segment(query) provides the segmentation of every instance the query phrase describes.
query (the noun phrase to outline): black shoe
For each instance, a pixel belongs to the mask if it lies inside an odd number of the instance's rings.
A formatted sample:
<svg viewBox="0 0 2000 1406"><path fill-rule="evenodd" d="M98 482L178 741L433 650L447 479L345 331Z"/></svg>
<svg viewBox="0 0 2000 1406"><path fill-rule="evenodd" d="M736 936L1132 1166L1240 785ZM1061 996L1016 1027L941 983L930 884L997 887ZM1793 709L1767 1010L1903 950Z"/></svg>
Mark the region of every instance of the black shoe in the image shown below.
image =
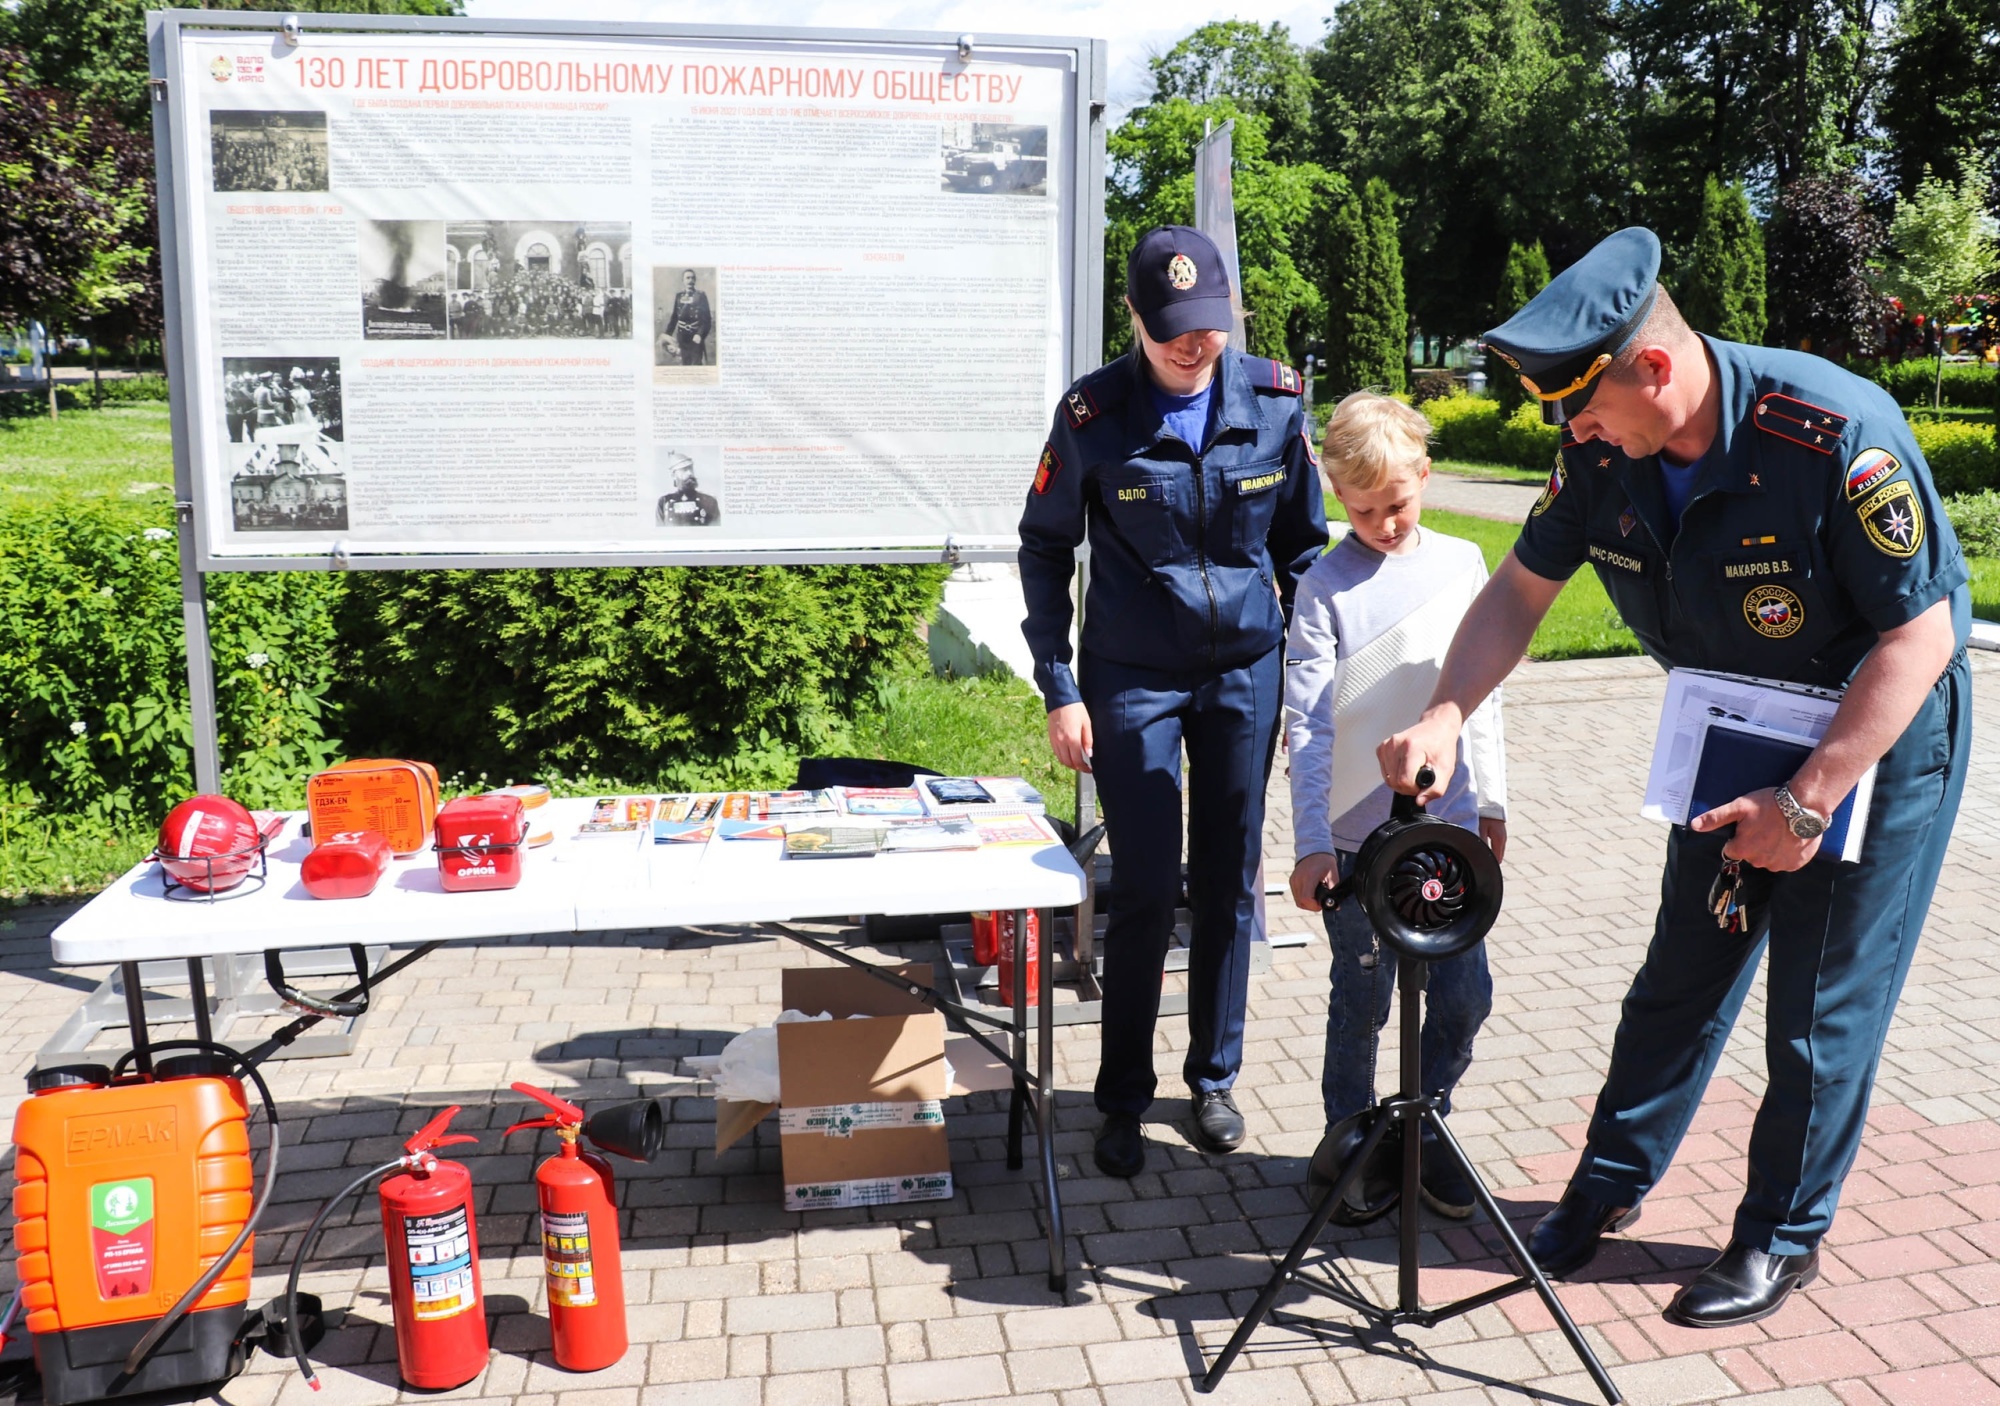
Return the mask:
<svg viewBox="0 0 2000 1406"><path fill-rule="evenodd" d="M1352 1227L1369 1224L1389 1213L1399 1204L1401 1183L1401 1152L1400 1129L1390 1129L1330 1217L1333 1224ZM1372 1108L1342 1121L1325 1134L1308 1167L1308 1187L1322 1192L1333 1186L1366 1137L1376 1113Z"/></svg>
<svg viewBox="0 0 2000 1406"><path fill-rule="evenodd" d="M1469 1220L1476 1207L1476 1196L1464 1170L1438 1139L1426 1135L1422 1145L1420 1189L1423 1202L1437 1213L1453 1220Z"/></svg>
<svg viewBox="0 0 2000 1406"><path fill-rule="evenodd" d="M1531 1256L1546 1275L1561 1277L1583 1267L1594 1257L1603 1234L1625 1228L1638 1221L1638 1213L1635 1207L1613 1205L1590 1198L1573 1189L1567 1189L1555 1207L1540 1220L1529 1238L1528 1247Z"/></svg>
<svg viewBox="0 0 2000 1406"><path fill-rule="evenodd" d="M1233 1151L1242 1143L1245 1135L1244 1121L1228 1089L1208 1092L1194 1092L1192 1096L1194 1140L1197 1146L1210 1153L1225 1153Z"/></svg>
<svg viewBox="0 0 2000 1406"><path fill-rule="evenodd" d="M1107 1114L1095 1141L1094 1160L1100 1171L1111 1176L1130 1178L1139 1174L1145 1164L1145 1146L1139 1118L1134 1114Z"/></svg>
<svg viewBox="0 0 2000 1406"><path fill-rule="evenodd" d="M1721 1328L1756 1322L1777 1313L1793 1289L1812 1282L1818 1276L1818 1249L1799 1254L1775 1255L1732 1240L1719 1257L1673 1298L1664 1314L1670 1321L1692 1328Z"/></svg>

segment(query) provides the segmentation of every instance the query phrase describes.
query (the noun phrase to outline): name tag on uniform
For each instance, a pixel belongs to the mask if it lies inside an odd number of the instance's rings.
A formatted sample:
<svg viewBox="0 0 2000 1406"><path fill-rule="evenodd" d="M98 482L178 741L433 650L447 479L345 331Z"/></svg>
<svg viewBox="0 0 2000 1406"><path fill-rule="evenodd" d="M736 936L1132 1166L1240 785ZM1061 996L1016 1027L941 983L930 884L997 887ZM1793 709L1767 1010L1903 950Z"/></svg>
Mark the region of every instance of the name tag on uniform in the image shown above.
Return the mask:
<svg viewBox="0 0 2000 1406"><path fill-rule="evenodd" d="M1271 489L1283 482L1285 478L1285 470L1281 468L1275 471L1238 480L1236 486L1239 496L1246 496Z"/></svg>
<svg viewBox="0 0 2000 1406"><path fill-rule="evenodd" d="M1123 503L1138 503L1159 500L1159 486L1155 484L1141 484L1139 485L1118 487L1114 491L1115 502Z"/></svg>
<svg viewBox="0 0 2000 1406"><path fill-rule="evenodd" d="M1589 560L1599 564L1641 576L1646 575L1647 565L1645 558L1594 542L1587 545Z"/></svg>
<svg viewBox="0 0 2000 1406"><path fill-rule="evenodd" d="M1725 580L1756 580L1798 574L1801 568L1797 556L1789 551L1775 551L1768 554L1726 561L1722 569Z"/></svg>

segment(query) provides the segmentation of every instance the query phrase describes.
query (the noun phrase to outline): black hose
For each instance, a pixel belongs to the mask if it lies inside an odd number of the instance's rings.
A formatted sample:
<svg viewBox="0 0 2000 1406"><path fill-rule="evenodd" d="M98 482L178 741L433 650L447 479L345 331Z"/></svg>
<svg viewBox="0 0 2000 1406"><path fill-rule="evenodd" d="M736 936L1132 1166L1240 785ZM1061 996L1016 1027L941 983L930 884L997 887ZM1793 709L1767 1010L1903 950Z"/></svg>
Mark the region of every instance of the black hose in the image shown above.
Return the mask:
<svg viewBox="0 0 2000 1406"><path fill-rule="evenodd" d="M304 1263L325 1222L338 1205L363 1188L376 1177L403 1168L406 1159L399 1158L374 1168L358 1177L324 1204L310 1225L292 1261L284 1296L286 1329L289 1347L302 1375L313 1390L319 1390L319 1384L304 1347L298 1321L297 1293Z"/></svg>
<svg viewBox="0 0 2000 1406"><path fill-rule="evenodd" d="M269 1201L274 1185L279 1159L280 1131L275 1101L261 1073L241 1053L228 1046L205 1040L176 1040L153 1043L152 1050L181 1048L200 1050L226 1057L251 1080L262 1101L269 1127L264 1180L250 1214L238 1235L217 1259L135 1345L125 1361L121 1374L127 1378L134 1377L154 1350L179 1323L234 1260L252 1236ZM114 1079L138 1052L134 1051L122 1056L113 1069Z"/></svg>

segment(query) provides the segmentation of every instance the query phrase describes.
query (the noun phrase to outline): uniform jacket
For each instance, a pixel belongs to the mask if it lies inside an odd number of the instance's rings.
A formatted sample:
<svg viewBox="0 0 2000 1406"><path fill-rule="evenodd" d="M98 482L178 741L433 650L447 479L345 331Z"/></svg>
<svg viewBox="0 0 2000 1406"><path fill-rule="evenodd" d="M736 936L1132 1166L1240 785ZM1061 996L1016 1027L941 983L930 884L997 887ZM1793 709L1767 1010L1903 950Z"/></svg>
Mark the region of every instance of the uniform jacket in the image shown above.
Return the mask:
<svg viewBox="0 0 2000 1406"><path fill-rule="evenodd" d="M1092 558L1080 648L1106 660L1184 674L1230 669L1257 658L1280 644L1298 578L1327 545L1324 502L1294 369L1232 350L1218 361L1209 444L1192 447L1165 430L1147 388L1137 350L1080 379L1065 395L1026 499L1019 558L1028 613L1023 628L1035 662L1035 678L1049 709L1080 701L1070 647L1075 548L1088 538Z"/></svg>
<svg viewBox="0 0 2000 1406"><path fill-rule="evenodd" d="M1646 653L1665 666L1702 668L1826 686L1843 686L1879 636L1949 596L1961 646L1969 633L1968 569L1927 467L1899 409L1884 391L1819 357L1704 338L1717 365L1721 406L1720 432L1703 460L1677 535L1670 527L1656 458L1632 459L1605 443L1564 441L1550 479L1513 550L1525 568L1548 579L1566 579L1588 561Z"/></svg>
<svg viewBox="0 0 2000 1406"><path fill-rule="evenodd" d="M714 323L709 301L705 292L697 289L682 291L676 295L673 307L674 324L672 329L675 334L692 334L706 339Z"/></svg>

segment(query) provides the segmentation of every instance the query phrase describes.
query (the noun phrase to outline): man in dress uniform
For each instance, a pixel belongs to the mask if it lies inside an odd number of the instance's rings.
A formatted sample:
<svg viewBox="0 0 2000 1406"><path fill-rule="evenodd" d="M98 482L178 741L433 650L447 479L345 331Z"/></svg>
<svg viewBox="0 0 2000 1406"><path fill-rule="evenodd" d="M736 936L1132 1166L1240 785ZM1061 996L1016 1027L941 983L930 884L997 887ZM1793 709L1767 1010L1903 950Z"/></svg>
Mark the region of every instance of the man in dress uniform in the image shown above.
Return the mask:
<svg viewBox="0 0 2000 1406"><path fill-rule="evenodd" d="M1426 714L1379 748L1386 781L1409 794L1426 760L1443 788L1462 720L1521 657L1533 631L1572 573L1589 563L1646 652L1659 663L1846 689L1828 732L1784 785L1751 792L1672 829L1652 944L1624 1002L1609 1069L1573 1179L1531 1237L1531 1252L1554 1274L1581 1268L1606 1232L1631 1221L1687 1130L1764 952L1768 947L1767 1090L1750 1136L1747 1184L1726 1250L1670 1303L1666 1316L1688 1327L1727 1327L1767 1317L1817 1272L1818 1252L1860 1140L1879 1054L1920 934L1963 789L1970 735L1968 571L1927 467L1895 404L1877 387L1814 355L1728 343L1691 332L1657 281L1660 245L1650 230L1626 229L1606 239L1485 340L1565 431L1555 467L1513 550L1463 621ZM1873 810L1858 863L1818 852L1828 818L1874 764ZM1740 861L1741 895L1760 900L1719 918L1707 900L1725 861Z"/></svg>
<svg viewBox="0 0 2000 1406"><path fill-rule="evenodd" d="M683 288L675 297L672 311L671 332L677 348L680 364L686 366L703 366L713 326L713 319L708 296L696 288L696 273L688 268L682 274Z"/></svg>

